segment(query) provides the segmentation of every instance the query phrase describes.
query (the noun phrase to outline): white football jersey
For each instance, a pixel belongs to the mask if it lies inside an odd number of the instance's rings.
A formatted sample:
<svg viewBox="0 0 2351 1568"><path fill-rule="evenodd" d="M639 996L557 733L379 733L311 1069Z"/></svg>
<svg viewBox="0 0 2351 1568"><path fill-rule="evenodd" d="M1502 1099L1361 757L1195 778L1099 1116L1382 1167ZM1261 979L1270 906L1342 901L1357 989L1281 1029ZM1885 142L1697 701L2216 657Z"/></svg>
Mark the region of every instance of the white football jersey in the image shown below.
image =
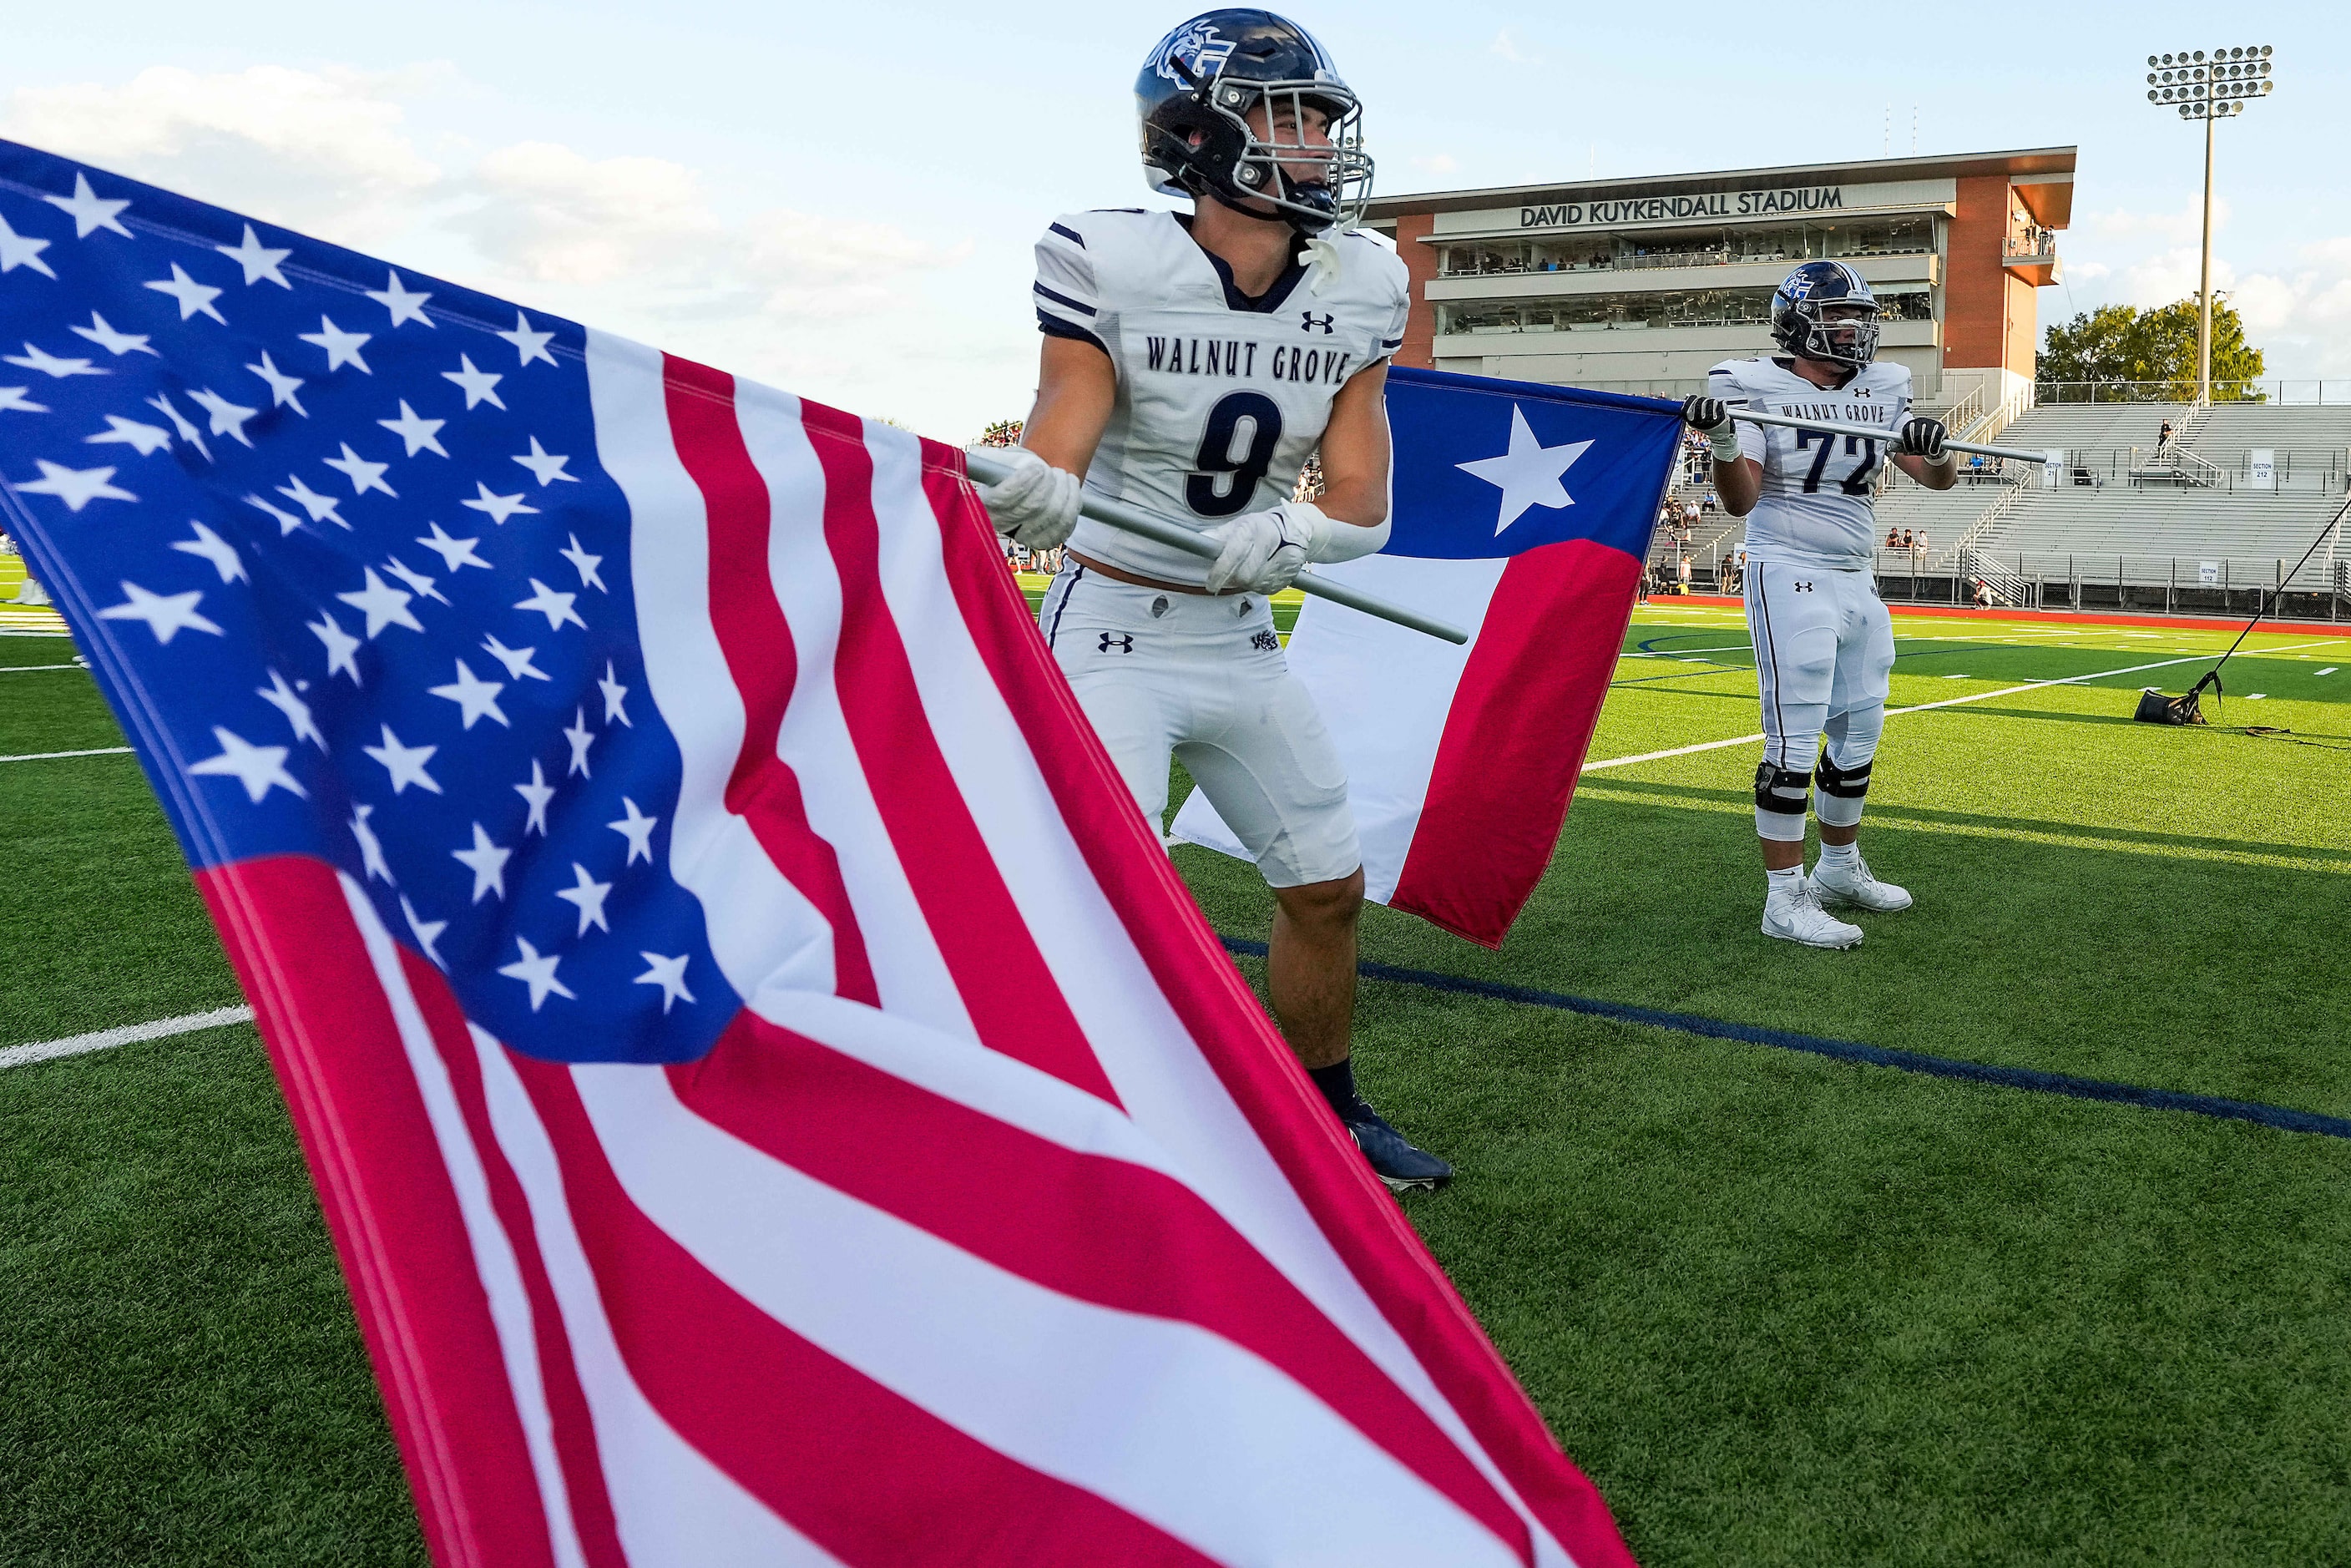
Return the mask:
<svg viewBox="0 0 2351 1568"><path fill-rule="evenodd" d="M1084 480L1088 487L1206 531L1234 517L1289 500L1301 468L1325 432L1332 398L1353 374L1393 353L1401 342L1409 305L1407 269L1396 254L1358 233L1337 237L1342 267L1316 293L1296 261L1259 299L1239 294L1225 264L1196 244L1176 214L1126 210L1065 214L1038 242L1034 299L1044 331L1095 341L1111 357L1118 382L1115 407ZM1205 560L1081 517L1071 549L1126 570L1170 581L1197 583L1206 578Z"/></svg>
<svg viewBox="0 0 2351 1568"><path fill-rule="evenodd" d="M1740 423L1737 427L1741 454L1758 462L1761 471L1760 500L1746 522L1746 547L1756 559L1823 570L1867 569L1877 539L1871 489L1912 405L1911 375L1907 366L1881 361L1866 366L1841 389L1823 390L1799 375L1784 358L1761 357L1725 361L1709 371L1708 392L1730 407L1885 428L1883 441Z"/></svg>

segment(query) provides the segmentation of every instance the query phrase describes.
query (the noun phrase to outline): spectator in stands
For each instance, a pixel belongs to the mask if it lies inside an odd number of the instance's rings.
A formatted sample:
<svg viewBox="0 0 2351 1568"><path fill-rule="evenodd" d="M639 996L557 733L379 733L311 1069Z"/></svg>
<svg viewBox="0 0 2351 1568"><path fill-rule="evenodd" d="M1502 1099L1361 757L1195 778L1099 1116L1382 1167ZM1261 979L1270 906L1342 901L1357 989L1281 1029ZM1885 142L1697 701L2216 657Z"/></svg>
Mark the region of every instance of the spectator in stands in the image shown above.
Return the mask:
<svg viewBox="0 0 2351 1568"><path fill-rule="evenodd" d="M1912 532L1908 529L1904 529L1901 538L1900 548L1907 550L1912 550L1916 548Z"/></svg>
<svg viewBox="0 0 2351 1568"><path fill-rule="evenodd" d="M1889 524L1888 531L1883 548L1888 550L1893 550L1900 548L1900 541L1896 528Z"/></svg>
<svg viewBox="0 0 2351 1568"><path fill-rule="evenodd" d="M2165 419L2160 425L2157 450L2158 454L2167 450L2172 443L2174 435L2174 428L2169 419Z"/></svg>
<svg viewBox="0 0 2351 1568"><path fill-rule="evenodd" d="M1974 581L1972 598L1976 608L1988 609L1993 605L1993 596L1987 581L1979 576Z"/></svg>
<svg viewBox="0 0 2351 1568"><path fill-rule="evenodd" d="M1693 559L1686 555L1678 562L1677 592L1687 597L1691 591L1693 567Z"/></svg>
<svg viewBox="0 0 2351 1568"><path fill-rule="evenodd" d="M1699 505L1702 513L1711 515L1718 511L1718 498L1716 493L1709 487L1702 493Z"/></svg>
<svg viewBox="0 0 2351 1568"><path fill-rule="evenodd" d="M1922 527L1916 533L1912 548L1916 552L1927 552L1929 548L1928 533Z"/></svg>

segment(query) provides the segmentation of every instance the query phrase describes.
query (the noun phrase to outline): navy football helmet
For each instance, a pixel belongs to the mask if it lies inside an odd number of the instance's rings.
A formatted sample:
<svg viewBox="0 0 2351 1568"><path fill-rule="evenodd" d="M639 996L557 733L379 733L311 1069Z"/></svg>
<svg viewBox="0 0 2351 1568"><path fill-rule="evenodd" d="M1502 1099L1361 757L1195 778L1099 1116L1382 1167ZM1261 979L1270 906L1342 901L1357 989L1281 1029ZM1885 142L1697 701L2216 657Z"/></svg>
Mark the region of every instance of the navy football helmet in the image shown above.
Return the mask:
<svg viewBox="0 0 2351 1568"><path fill-rule="evenodd" d="M1373 163L1361 146L1361 105L1319 43L1304 28L1271 12L1253 9L1223 9L1202 14L1173 30L1155 47L1136 79L1144 169L1153 190L1170 194L1213 198L1255 216L1279 216L1307 235L1355 226L1369 198ZM1309 109L1323 116L1325 141L1306 134ZM1266 134L1260 137L1247 120L1250 110L1266 108ZM1312 164L1319 172L1301 178L1290 171Z"/></svg>
<svg viewBox="0 0 2351 1568"><path fill-rule="evenodd" d="M1771 337L1785 350L1799 356L1859 369L1873 362L1880 335L1876 300L1867 282L1851 267L1839 261L1815 260L1800 264L1774 291L1771 308ZM1866 316L1829 319L1825 311L1836 306L1861 307Z"/></svg>

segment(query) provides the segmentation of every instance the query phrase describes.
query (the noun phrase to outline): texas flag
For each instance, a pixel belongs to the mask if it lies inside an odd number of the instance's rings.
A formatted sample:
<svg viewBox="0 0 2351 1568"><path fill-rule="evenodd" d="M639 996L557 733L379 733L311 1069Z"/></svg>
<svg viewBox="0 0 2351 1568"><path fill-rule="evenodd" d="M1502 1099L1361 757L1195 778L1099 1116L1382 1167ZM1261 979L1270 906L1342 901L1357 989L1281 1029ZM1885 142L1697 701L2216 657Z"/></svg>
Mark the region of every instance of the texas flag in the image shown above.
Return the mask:
<svg viewBox="0 0 2351 1568"><path fill-rule="evenodd" d="M1311 691L1346 765L1369 895L1488 946L1498 946L1549 862L1621 647L1650 537L1681 435L1677 404L1651 399L1412 369L1391 370L1386 389L1395 441L1394 529L1382 553L1317 571L1472 631L1461 647L1310 597L1287 647L1290 665ZM1175 818L1175 837L1238 856L1246 852L1197 790Z"/></svg>

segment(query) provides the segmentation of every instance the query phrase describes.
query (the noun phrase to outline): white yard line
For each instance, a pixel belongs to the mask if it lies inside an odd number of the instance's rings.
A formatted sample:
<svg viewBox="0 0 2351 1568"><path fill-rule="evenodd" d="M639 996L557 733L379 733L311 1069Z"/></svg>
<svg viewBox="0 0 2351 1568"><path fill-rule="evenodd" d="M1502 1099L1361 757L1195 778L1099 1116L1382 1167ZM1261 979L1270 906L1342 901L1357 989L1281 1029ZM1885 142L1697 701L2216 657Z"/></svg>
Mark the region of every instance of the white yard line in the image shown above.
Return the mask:
<svg viewBox="0 0 2351 1568"><path fill-rule="evenodd" d="M2189 663L2199 663L2215 656L2208 652L2191 655L2071 677L2037 682L1907 706L1887 708L1887 716L1941 708L2061 685L2087 682ZM1761 742L1765 737L1759 733L1668 749L1585 763L1581 774ZM2340 643L2347 639L2332 638L2316 642L2259 651L2265 655Z"/></svg>
<svg viewBox="0 0 2351 1568"><path fill-rule="evenodd" d="M183 1034L252 1020L252 1008L240 1005L120 1027L47 1041L0 1049L0 1070L114 1048L128 1043Z"/></svg>
<svg viewBox="0 0 2351 1568"><path fill-rule="evenodd" d="M132 749L127 747L62 751L48 753L0 756L0 764L97 756L128 754Z"/></svg>
<svg viewBox="0 0 2351 1568"><path fill-rule="evenodd" d="M26 666L0 666L0 674L79 669L86 670L89 666L77 663Z"/></svg>

